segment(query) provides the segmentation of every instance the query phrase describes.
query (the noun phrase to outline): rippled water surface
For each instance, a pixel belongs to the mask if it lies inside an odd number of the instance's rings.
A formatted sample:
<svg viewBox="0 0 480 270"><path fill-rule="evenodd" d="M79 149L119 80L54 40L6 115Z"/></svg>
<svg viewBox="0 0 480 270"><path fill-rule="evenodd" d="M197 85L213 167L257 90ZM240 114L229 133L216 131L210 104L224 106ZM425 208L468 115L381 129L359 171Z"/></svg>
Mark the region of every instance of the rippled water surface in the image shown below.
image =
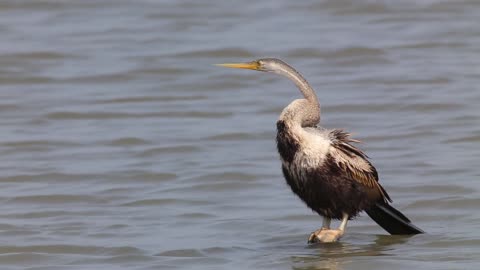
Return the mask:
<svg viewBox="0 0 480 270"><path fill-rule="evenodd" d="M480 34L480 1L403 0L297 1L232 1L90 0L4 0L0 2L0 169L0 269L455 269L475 269L480 266ZM359 138L380 173L381 182L393 198L395 205L428 233L408 238L389 236L365 215L349 223L347 235L337 244L307 246L307 235L321 225L321 218L306 208L284 184L274 141L276 120L283 107L300 95L291 82L270 74L217 68L214 63L245 61L268 56L284 59L303 73L317 91L322 107L322 124L329 128L345 128Z"/></svg>

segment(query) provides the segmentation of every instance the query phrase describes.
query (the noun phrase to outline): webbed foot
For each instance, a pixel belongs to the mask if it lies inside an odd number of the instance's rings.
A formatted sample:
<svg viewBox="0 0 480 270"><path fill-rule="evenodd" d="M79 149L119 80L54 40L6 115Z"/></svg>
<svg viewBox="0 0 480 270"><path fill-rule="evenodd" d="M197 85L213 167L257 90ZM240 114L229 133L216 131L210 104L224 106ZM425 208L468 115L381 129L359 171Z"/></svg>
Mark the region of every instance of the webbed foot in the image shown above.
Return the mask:
<svg viewBox="0 0 480 270"><path fill-rule="evenodd" d="M335 229L331 229L321 228L321 229L317 230L311 234L308 240L309 245L310 244L315 243L330 243L335 242L341 238L344 234L344 230Z"/></svg>

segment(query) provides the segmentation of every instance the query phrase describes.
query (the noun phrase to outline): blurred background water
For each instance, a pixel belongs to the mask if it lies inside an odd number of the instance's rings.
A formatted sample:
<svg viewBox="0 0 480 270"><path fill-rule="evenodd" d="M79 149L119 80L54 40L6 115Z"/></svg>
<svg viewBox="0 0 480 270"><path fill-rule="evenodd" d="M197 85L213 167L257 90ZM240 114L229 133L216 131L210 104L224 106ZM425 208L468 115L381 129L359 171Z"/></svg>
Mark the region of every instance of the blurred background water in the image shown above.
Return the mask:
<svg viewBox="0 0 480 270"><path fill-rule="evenodd" d="M404 0L239 1L83 0L1 0L0 5L0 152L0 266L5 269L224 269L476 269L480 264L480 106L480 1ZM389 236L365 215L350 223L346 236L337 244L309 246L305 243L309 233L319 227L322 219L305 207L290 191L283 180L275 147L275 122L283 107L300 94L288 80L263 73L217 68L214 63L246 61L264 57L279 57L296 67L316 89L322 106L322 124L328 128L345 128L365 143L361 146L369 154L396 206L428 233L410 238Z"/></svg>

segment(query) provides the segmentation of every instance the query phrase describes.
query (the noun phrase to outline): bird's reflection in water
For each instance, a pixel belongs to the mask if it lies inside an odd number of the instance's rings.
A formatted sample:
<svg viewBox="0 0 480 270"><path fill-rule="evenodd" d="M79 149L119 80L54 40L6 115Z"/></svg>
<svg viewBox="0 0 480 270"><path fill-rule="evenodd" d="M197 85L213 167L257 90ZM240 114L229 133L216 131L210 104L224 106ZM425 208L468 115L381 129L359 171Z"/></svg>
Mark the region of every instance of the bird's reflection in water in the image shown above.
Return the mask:
<svg viewBox="0 0 480 270"><path fill-rule="evenodd" d="M331 243L321 243L308 246L307 249L311 251L308 255L298 256L293 256L290 258L292 262L292 269L299 270L317 270L322 269L337 270L341 270L355 262L355 258L365 256L373 257L378 256L386 256L391 254L390 251L393 250L395 245L406 243L411 237L407 236L374 235L373 242L367 240L370 240L370 236L366 240L364 235L357 235L353 244L346 239L346 241ZM361 242L365 242L367 244L361 244Z"/></svg>

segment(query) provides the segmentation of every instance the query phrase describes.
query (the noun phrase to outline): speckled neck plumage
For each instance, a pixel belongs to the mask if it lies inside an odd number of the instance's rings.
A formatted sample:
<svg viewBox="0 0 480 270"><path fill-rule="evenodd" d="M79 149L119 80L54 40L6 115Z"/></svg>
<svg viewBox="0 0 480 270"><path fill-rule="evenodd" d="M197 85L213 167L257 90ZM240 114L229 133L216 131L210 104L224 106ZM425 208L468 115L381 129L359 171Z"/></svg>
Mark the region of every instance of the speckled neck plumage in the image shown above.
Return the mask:
<svg viewBox="0 0 480 270"><path fill-rule="evenodd" d="M301 74L297 72L294 68L283 62L281 62L282 64L276 72L277 73L286 77L292 80L298 88L304 97L304 99L297 99L290 103L283 111L279 120L284 121L286 125L290 126L297 124L303 127L312 127L317 125L320 121L320 105L314 90Z"/></svg>

